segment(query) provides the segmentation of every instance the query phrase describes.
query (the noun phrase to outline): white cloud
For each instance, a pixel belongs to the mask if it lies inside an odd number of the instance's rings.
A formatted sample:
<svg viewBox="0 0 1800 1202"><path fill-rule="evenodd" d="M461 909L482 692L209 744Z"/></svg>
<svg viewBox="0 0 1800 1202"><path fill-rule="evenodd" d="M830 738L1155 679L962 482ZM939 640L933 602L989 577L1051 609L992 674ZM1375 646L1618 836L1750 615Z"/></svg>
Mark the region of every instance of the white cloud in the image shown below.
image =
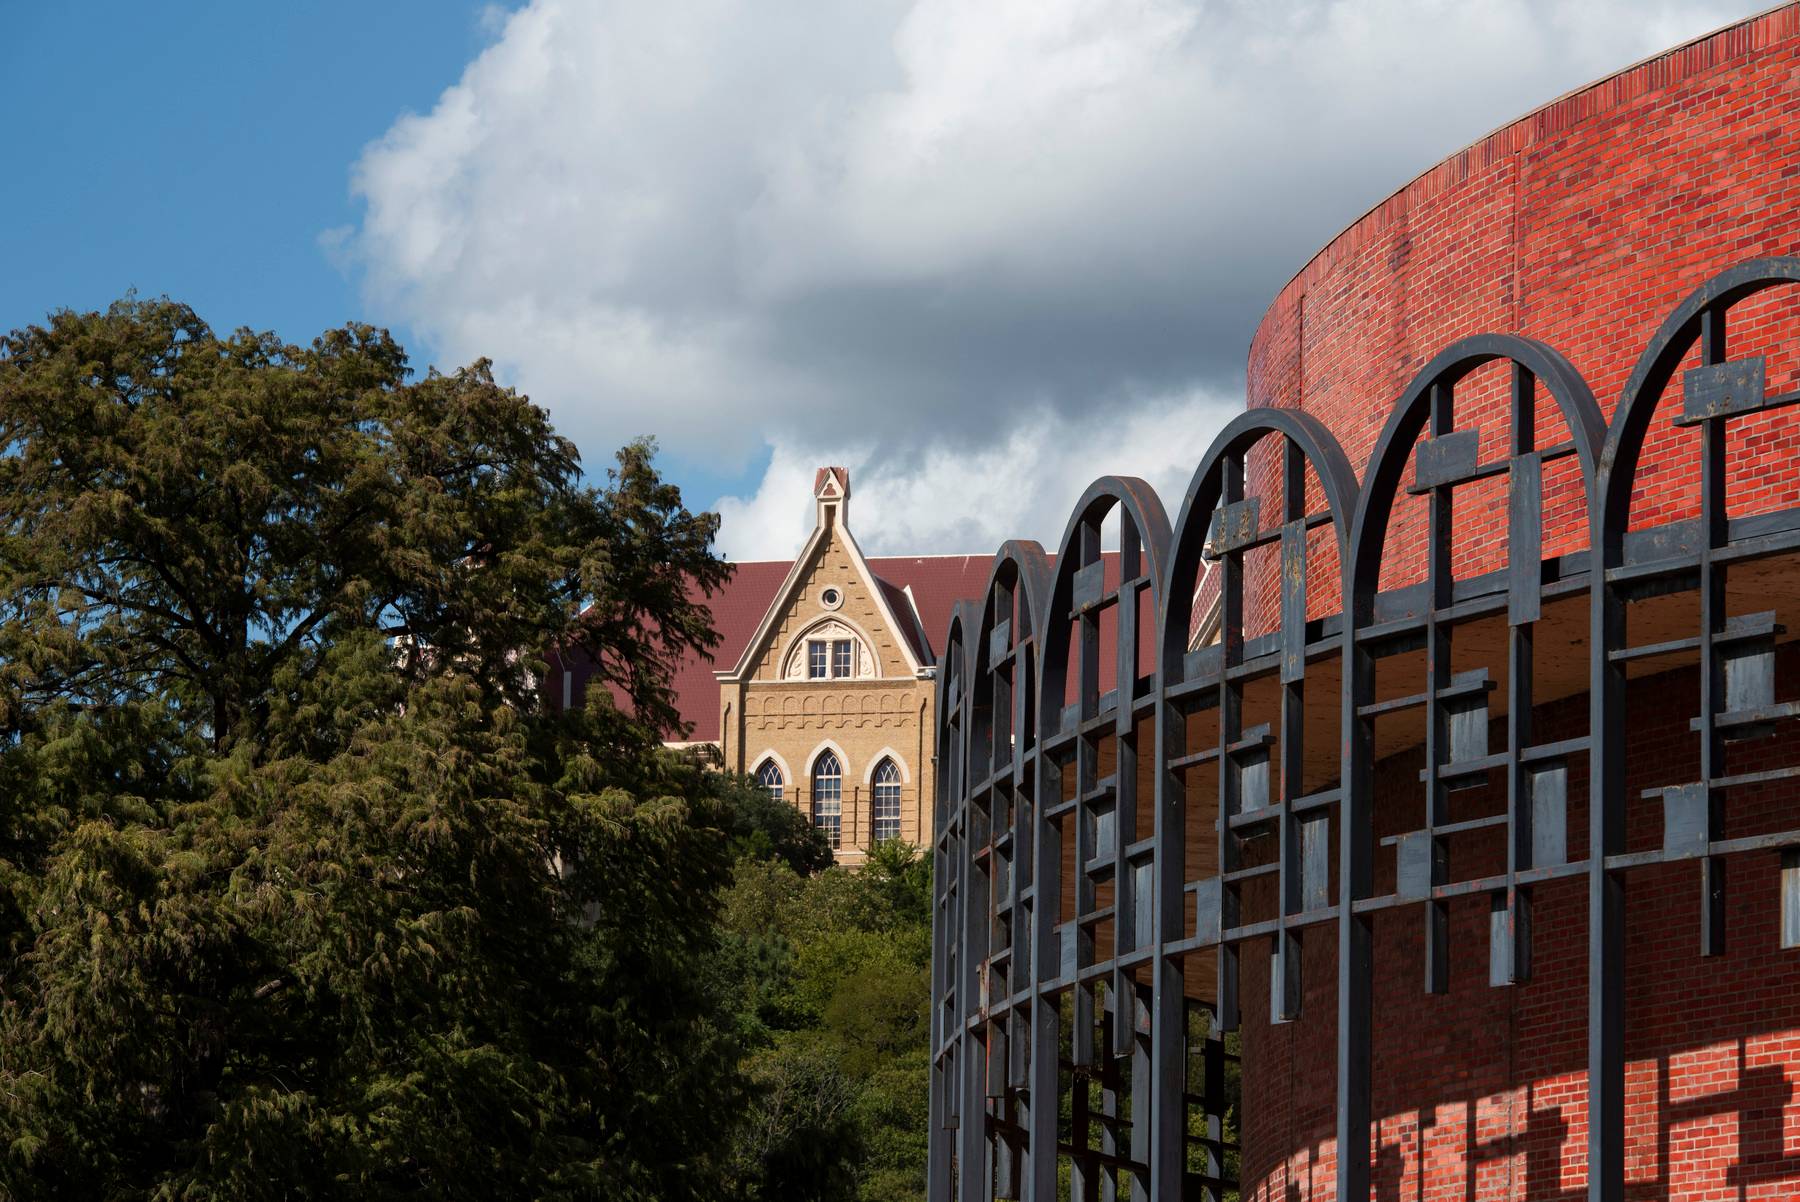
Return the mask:
<svg viewBox="0 0 1800 1202"><path fill-rule="evenodd" d="M828 449L783 443L774 446L770 465L754 495L721 499L723 553L735 560L791 558L813 526L811 491L815 467L831 461L851 468L851 523L860 540L877 542L883 553L990 552L1006 538L1032 538L1055 551L1075 501L1094 478L1104 474L1144 477L1165 501L1172 524L1193 472L1220 427L1242 404L1236 395L1195 393L1148 400L1125 412L1090 412L1067 416L1044 410L1027 414L1003 437L985 445L931 445L914 458L898 462L872 455L866 446L834 457Z"/></svg>
<svg viewBox="0 0 1800 1202"><path fill-rule="evenodd" d="M1184 396L1229 394L1238 384L1247 337L1271 293L1330 234L1430 162L1559 92L1751 10L1755 4L1692 0L1287 0L856 0L660 0L536 0L514 14L483 17L494 40L427 114L402 116L357 164L352 185L367 204L361 227L326 244L361 267L371 299L427 337L447 362L489 355L596 458L639 432L733 474L773 444L775 473L850 458L863 465L859 526L879 548L986 548L1096 472L1025 423L1085 439L1101 436L1100 410L1133 424ZM923 481L994 455L947 449L962 444L1046 456L963 524L882 507L884 495L939 502ZM727 505L734 525L753 525L774 497ZM1149 432L1119 453L1150 454L1172 439ZM726 534L734 547L765 543L762 531Z"/></svg>

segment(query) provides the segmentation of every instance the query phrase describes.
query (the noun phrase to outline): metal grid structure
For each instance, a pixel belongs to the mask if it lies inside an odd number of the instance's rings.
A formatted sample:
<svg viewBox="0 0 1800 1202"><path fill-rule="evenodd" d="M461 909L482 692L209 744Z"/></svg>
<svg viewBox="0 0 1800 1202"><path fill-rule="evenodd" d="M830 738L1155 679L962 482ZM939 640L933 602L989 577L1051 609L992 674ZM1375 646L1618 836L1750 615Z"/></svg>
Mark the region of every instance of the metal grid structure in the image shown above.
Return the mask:
<svg viewBox="0 0 1800 1202"><path fill-rule="evenodd" d="M1588 1197L1624 1199L1624 897L1629 876L1649 866L1693 862L1702 891L1700 954L1724 949L1726 866L1733 855L1781 856L1782 946L1800 946L1800 803L1749 835L1731 832L1732 793L1800 776L1800 761L1728 767L1737 750L1800 714L1800 701L1776 699L1777 613L1737 611L1795 572L1800 510L1730 517L1727 444L1734 424L1800 400L1800 393L1769 394L1762 357L1730 358L1726 330L1732 311L1766 289L1800 282L1800 258L1747 262L1705 283L1669 316L1634 369L1609 426L1576 368L1544 343L1502 334L1463 339L1432 359L1394 406L1361 481L1319 420L1298 411L1253 407L1223 429L1197 469L1172 532L1157 496L1141 480L1101 478L1080 499L1054 560L1028 542L1001 548L983 602L959 608L946 638L938 708L930 1187L934 1202L1022 1199L1089 1199L1216 1199L1229 1188L1223 1034L1239 1025L1240 951L1257 940L1270 947L1269 1023L1302 1022L1302 942L1336 941L1336 1198L1364 1202L1370 1193L1375 916L1415 912L1424 929L1424 991L1447 989L1452 901L1489 899L1488 982L1502 988L1532 976L1532 892L1555 880L1587 882ZM1630 681L1675 665L1696 668L1700 779L1627 797L1623 714ZM1699 516L1632 530L1631 498L1647 438L1658 420L1698 429ZM1457 578L1457 494L1504 487L1504 567ZM1377 838L1376 769L1406 754L1420 758L1418 804L1405 829ZM1423 506L1423 580L1382 588L1397 506ZM1580 495L1579 548L1546 555L1546 478L1561 471ZM1251 629L1245 585L1254 556L1274 557L1272 629ZM1586 727L1539 737L1533 716L1547 701L1586 696ZM1458 421L1458 387L1476 381L1490 393L1481 410L1505 451L1485 460L1480 423ZM1660 845L1628 847L1627 810L1661 800ZM1202 584L1219 598L1218 640L1190 647ZM1331 571L1344 611L1309 618L1308 596ZM1118 571L1110 575L1100 551L1104 522L1117 521ZM1485 834L1503 859L1452 854ZM1585 654L1537 655L1540 631Z"/></svg>

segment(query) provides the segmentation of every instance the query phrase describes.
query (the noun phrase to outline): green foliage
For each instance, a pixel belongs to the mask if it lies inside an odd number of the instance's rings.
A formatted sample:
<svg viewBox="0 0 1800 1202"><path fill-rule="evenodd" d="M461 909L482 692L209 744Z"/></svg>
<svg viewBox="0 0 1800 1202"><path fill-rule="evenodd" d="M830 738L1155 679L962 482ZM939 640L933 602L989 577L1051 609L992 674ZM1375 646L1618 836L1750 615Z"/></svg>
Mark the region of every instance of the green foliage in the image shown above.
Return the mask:
<svg viewBox="0 0 1800 1202"><path fill-rule="evenodd" d="M856 872L834 867L807 878L777 860L740 859L722 911L726 933L719 955L740 984L741 1034L755 1049L750 1063L754 1090L734 1161L740 1190L750 1199L858 1199L877 1202L923 1199L927 1128L930 922L929 864L914 847L882 844Z"/></svg>
<svg viewBox="0 0 1800 1202"><path fill-rule="evenodd" d="M776 860L802 875L817 872L833 864L832 848L822 832L792 803L773 798L767 789L748 778L712 773L711 786L726 807L733 855L738 860Z"/></svg>
<svg viewBox="0 0 1800 1202"><path fill-rule="evenodd" d="M582 485L574 450L526 399L494 383L486 364L414 381L387 333L352 325L300 348L245 331L219 338L183 305L127 300L103 314L66 312L0 340L0 1048L0 1195L22 1198L719 1198L734 1192L742 1144L726 1116L750 1106L740 1003L723 971L695 972L742 948L718 937L742 819L713 776L659 748L678 727L669 684L675 663L717 641L687 583L716 586L729 570L709 553L716 519L688 513L654 471L647 443L625 448L603 486ZM558 716L536 705L534 647L584 644L631 704L621 710L597 687L586 709ZM772 1023L784 1013L787 965L762 968ZM841 1123L853 1105L806 1120Z"/></svg>

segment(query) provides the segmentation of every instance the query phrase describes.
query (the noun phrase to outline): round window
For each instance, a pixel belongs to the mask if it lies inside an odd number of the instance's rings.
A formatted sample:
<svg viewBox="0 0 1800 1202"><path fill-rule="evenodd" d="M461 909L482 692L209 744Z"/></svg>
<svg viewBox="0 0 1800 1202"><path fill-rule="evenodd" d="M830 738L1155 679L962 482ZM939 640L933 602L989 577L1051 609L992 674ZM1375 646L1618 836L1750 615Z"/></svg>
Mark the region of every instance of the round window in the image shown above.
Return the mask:
<svg viewBox="0 0 1800 1202"><path fill-rule="evenodd" d="M836 609L842 604L842 593L837 587L827 587L821 593L819 598L822 606L828 609Z"/></svg>

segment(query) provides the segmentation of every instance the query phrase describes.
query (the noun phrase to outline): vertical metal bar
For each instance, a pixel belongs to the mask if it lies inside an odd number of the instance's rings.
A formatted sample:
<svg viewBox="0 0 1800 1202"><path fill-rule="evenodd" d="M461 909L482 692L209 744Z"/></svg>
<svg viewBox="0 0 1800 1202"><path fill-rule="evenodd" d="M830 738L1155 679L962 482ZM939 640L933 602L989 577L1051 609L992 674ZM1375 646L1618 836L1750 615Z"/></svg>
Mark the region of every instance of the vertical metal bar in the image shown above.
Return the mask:
<svg viewBox="0 0 1800 1202"><path fill-rule="evenodd" d="M1530 779L1522 755L1532 743L1533 672L1533 630L1541 612L1542 511L1542 460L1536 453L1536 380L1530 370L1515 362L1512 377L1507 559L1509 582L1507 784L1508 874L1503 925L1489 936L1505 945L1490 948L1490 980L1498 985L1528 981L1531 971L1531 889L1517 882L1518 872L1531 866L1534 841L1532 800L1527 794Z"/></svg>
<svg viewBox="0 0 1800 1202"><path fill-rule="evenodd" d="M1702 423L1700 497L1702 536L1699 550L1701 703L1700 778L1708 806L1708 844L1722 838L1721 797L1712 782L1725 774L1723 745L1716 721L1722 702L1722 671L1714 639L1726 623L1725 569L1715 562L1714 552L1727 543L1725 498L1726 462L1726 418L1715 415ZM1716 956L1725 951L1725 859L1709 854L1701 864L1701 955ZM1716 305L1703 313L1700 340L1702 365L1711 366L1725 361L1725 313Z"/></svg>
<svg viewBox="0 0 1800 1202"><path fill-rule="evenodd" d="M1302 793L1304 769L1304 677L1306 630L1307 552L1305 513L1305 458L1298 443L1282 438L1284 525L1280 542L1280 636L1283 649L1281 672L1280 729L1279 848L1278 916L1271 984L1271 1022L1284 1023L1299 1018L1302 996L1300 936L1288 925L1288 918L1304 910L1304 880L1298 858L1301 843L1292 804Z"/></svg>
<svg viewBox="0 0 1800 1202"><path fill-rule="evenodd" d="M1036 800L1033 810L1033 894L1031 915L1030 1016L1031 1027L1027 1095L1029 1102L1023 1195L1027 1202L1055 1202L1057 1181L1057 1122L1059 1103L1060 1017L1055 995L1045 985L1059 976L1061 958L1057 928L1062 893L1062 828L1044 817L1062 798L1064 765L1044 753L1041 729L1035 742L1039 750L1032 786ZM1041 727L1052 713L1060 719L1061 697L1047 698L1043 695L1043 664L1033 679L1038 690L1037 719ZM1067 620L1061 615L1052 615L1051 620Z"/></svg>
<svg viewBox="0 0 1800 1202"><path fill-rule="evenodd" d="M1099 1062L1098 1073L1102 1093L1101 1152L1108 1158L1098 1173L1100 1202L1115 1202L1117 1195L1117 1170L1114 1159L1119 1152L1116 1120L1120 1114L1117 1061L1105 1055ZM1114 1039L1113 1033L1123 1020L1123 1001L1115 990L1107 989L1107 1004L1102 1012L1102 1046L1110 1047Z"/></svg>
<svg viewBox="0 0 1800 1202"><path fill-rule="evenodd" d="M1625 806L1623 749L1625 690L1624 664L1613 661L1611 652L1625 647L1625 606L1606 574L1622 562L1626 508L1620 505L1617 525L1602 505L1590 508L1591 579L1590 634L1588 909L1588 1189L1588 1202L1624 1202L1624 885L1622 876L1609 870L1606 857L1623 851Z"/></svg>
<svg viewBox="0 0 1800 1202"><path fill-rule="evenodd" d="M1186 1020L1185 967L1181 957L1168 955L1166 946L1185 937L1186 788L1184 779L1166 765L1187 753L1185 720L1179 708L1165 694L1176 675L1171 669L1183 662L1185 645L1163 647L1159 628L1153 658L1156 669L1155 787L1154 940L1152 1015L1152 1123L1149 1158L1152 1197L1158 1202L1182 1202L1186 1147Z"/></svg>
<svg viewBox="0 0 1800 1202"><path fill-rule="evenodd" d="M1208 1012L1208 1027L1203 1055L1203 1069L1205 1078L1201 1092L1205 1114L1204 1130L1208 1143L1206 1150L1206 1167L1209 1176L1221 1182L1226 1178L1224 1154L1224 1117L1228 1103L1225 1093L1225 1057L1224 1042L1214 1015ZM1210 1190L1212 1202L1223 1202L1225 1188L1215 1187Z"/></svg>
<svg viewBox="0 0 1800 1202"><path fill-rule="evenodd" d="M1120 509L1120 579L1115 601L1115 713L1113 732L1115 749L1114 830L1114 960L1139 946L1149 933L1136 931L1136 877L1126 851L1137 839L1138 749L1133 716L1136 673L1138 535L1128 516ZM1127 971L1119 970L1113 974L1113 988L1120 998L1121 1016L1115 1027L1114 1056L1135 1055L1135 1023L1126 1020L1125 1004L1135 987Z"/></svg>
<svg viewBox="0 0 1800 1202"><path fill-rule="evenodd" d="M946 1073L943 1058L948 957L946 904L948 895L947 830L942 815L949 777L946 734L953 720L947 704L937 713L934 739L938 752L930 769L935 775L938 807L934 812L930 840L932 851L932 935L931 990L928 1030L931 1064L928 1103L927 1196L932 1202L943 1202L948 1197L950 1156L946 1134L947 1110L944 1093ZM955 645L946 648L942 670L953 673ZM951 696L947 680L940 695L947 702Z"/></svg>
<svg viewBox="0 0 1800 1202"><path fill-rule="evenodd" d="M992 1177L987 1175L986 1064L987 1046L972 1021L980 1004L980 977L987 954L985 938L989 921L989 906L985 875L974 865L972 846L964 846L961 900L963 936L960 968L963 979L959 992L959 1036L962 1051L958 1058L963 1082L957 1134L958 1184L957 1198L965 1200L984 1200ZM976 832L969 828L966 838L972 839Z"/></svg>
<svg viewBox="0 0 1800 1202"><path fill-rule="evenodd" d="M1153 1124L1153 1092L1152 1045L1153 1031L1149 1020L1153 997L1133 980L1127 993L1121 994L1120 1007L1123 1012L1129 1005L1131 1041L1131 1122L1129 1134L1129 1154L1135 1164L1148 1164ZM1145 1174L1133 1171L1130 1193L1132 1202L1149 1202L1151 1182Z"/></svg>
<svg viewBox="0 0 1800 1202"><path fill-rule="evenodd" d="M1085 799L1095 787L1098 778L1097 745L1093 736L1084 732L1076 737L1076 853L1074 865L1074 939L1076 973L1092 963L1095 952L1092 930L1082 919L1097 907L1096 889L1087 867L1097 853L1094 818ZM1099 698L1099 636L1098 611L1090 610L1081 615L1077 631L1077 727L1097 714ZM1071 1039L1071 1062L1079 1068L1092 1064L1093 1034L1096 1018L1093 984L1077 983L1074 987ZM1080 567L1099 561L1102 552L1099 524L1084 519L1076 537L1074 550Z"/></svg>
<svg viewBox="0 0 1800 1202"><path fill-rule="evenodd" d="M1336 1197L1339 1202L1369 1202L1371 1152L1373 948L1372 916L1356 912L1356 903L1372 894L1374 720L1361 712L1374 698L1374 660L1358 640L1359 631L1373 621L1373 599L1379 583L1376 567L1359 544L1351 547L1342 566L1343 613L1341 659L1340 722L1341 740L1339 838L1336 1129Z"/></svg>
<svg viewBox="0 0 1800 1202"><path fill-rule="evenodd" d="M1242 686L1228 671L1241 662L1243 650L1244 599L1241 549L1232 548L1219 557L1221 670L1218 688L1219 754L1218 758L1220 813L1219 829L1221 876L1238 868L1237 837L1232 833L1228 819L1234 808L1233 764L1225 750L1241 737ZM1220 943L1217 960L1219 1021L1225 1030L1236 1030L1239 1024L1239 949L1235 942L1227 940ZM1245 465L1242 453L1228 453L1222 461L1222 505L1234 504L1244 499ZM1237 890L1227 883L1221 895L1222 930L1229 930L1239 924Z"/></svg>
<svg viewBox="0 0 1800 1202"><path fill-rule="evenodd" d="M1440 624L1439 611L1450 604L1452 593L1453 485L1439 483L1430 489L1427 536L1429 609L1427 617L1426 714L1425 762L1426 778L1426 830L1431 842L1432 886L1444 883L1436 866L1445 861L1435 829L1447 822L1445 787L1438 772L1448 746L1447 719L1438 695L1452 678L1451 632ZM1448 991L1448 903L1430 898L1424 904L1425 927L1424 988L1429 994L1442 994ZM1451 385L1441 382L1432 387L1430 427L1432 438L1448 435L1454 430L1454 400Z"/></svg>
<svg viewBox="0 0 1800 1202"><path fill-rule="evenodd" d="M1368 1202L1370 1186L1373 934L1371 916L1355 912L1355 902L1371 895L1372 888L1373 832L1372 810L1373 720L1359 715L1359 708L1374 701L1373 659L1356 641L1356 631L1370 619L1372 587L1358 588L1346 601L1342 703L1343 756L1339 859L1337 1092L1336 1103L1336 1197L1342 1202Z"/></svg>
<svg viewBox="0 0 1800 1202"><path fill-rule="evenodd" d="M1533 627L1529 624L1511 626L1509 633L1508 658L1509 705L1508 712L1507 808L1510 837L1508 845L1508 879L1505 898L1507 917L1502 933L1505 938L1503 973L1494 973L1495 983L1514 984L1531 978L1531 888L1517 883L1518 873L1533 866L1532 858L1534 845L1533 803L1529 793L1531 777L1522 756L1532 742L1533 666Z"/></svg>

